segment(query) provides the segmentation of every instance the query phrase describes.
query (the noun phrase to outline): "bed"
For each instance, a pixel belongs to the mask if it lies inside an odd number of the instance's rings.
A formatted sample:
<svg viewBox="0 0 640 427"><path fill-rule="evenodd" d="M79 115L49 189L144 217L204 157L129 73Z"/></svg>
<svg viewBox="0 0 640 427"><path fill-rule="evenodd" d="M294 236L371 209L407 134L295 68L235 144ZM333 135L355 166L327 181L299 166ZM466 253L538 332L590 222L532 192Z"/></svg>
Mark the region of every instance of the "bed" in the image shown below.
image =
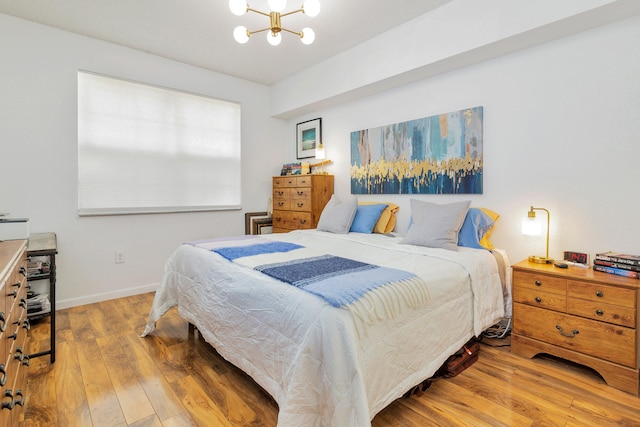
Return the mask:
<svg viewBox="0 0 640 427"><path fill-rule="evenodd" d="M290 233L195 241L179 246L167 261L143 337L162 325L161 316L176 305L181 316L197 327L202 337L226 359L247 373L275 399L279 406L278 426L368 426L376 414L415 385L432 376L445 360L469 340L503 318L509 299L504 266L508 264L503 251L463 247L450 250L407 242L407 236L386 233L328 232L319 225L318 229L294 231ZM277 256L294 256L266 252L232 258L224 250L264 244L291 247L308 255L327 254L378 268L410 273L418 282L419 292L402 279L367 293L368 298L343 306L257 270L257 265L275 265L283 260ZM413 229L420 225L420 218L412 215Z"/></svg>

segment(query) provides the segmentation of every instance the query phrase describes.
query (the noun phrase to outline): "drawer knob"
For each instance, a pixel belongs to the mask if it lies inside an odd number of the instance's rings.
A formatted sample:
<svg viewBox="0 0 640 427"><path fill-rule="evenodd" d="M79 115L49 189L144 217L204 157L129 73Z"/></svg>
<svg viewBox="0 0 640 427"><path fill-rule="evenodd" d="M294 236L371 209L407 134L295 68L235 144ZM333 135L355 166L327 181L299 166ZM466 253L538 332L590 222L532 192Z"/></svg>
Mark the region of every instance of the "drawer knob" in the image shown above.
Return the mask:
<svg viewBox="0 0 640 427"><path fill-rule="evenodd" d="M304 203L302 203L298 202L297 205L299 208L303 207L304 205Z"/></svg>
<svg viewBox="0 0 640 427"><path fill-rule="evenodd" d="M22 390L17 390L15 395L20 397L20 399L14 401L16 405L24 406L25 400Z"/></svg>
<svg viewBox="0 0 640 427"><path fill-rule="evenodd" d="M579 330L575 329L572 330L571 334L565 333L560 325L556 325L556 327L561 335L567 337L572 338L579 334Z"/></svg>
<svg viewBox="0 0 640 427"><path fill-rule="evenodd" d="M26 277L27 275L27 269L26 271L25 267L21 266L19 270L19 273Z"/></svg>
<svg viewBox="0 0 640 427"><path fill-rule="evenodd" d="M540 297L535 297L535 301L538 303L542 303L540 302L542 301Z"/></svg>
<svg viewBox="0 0 640 427"><path fill-rule="evenodd" d="M596 315L601 316L603 316L604 313L602 309L598 309L595 311Z"/></svg>
<svg viewBox="0 0 640 427"><path fill-rule="evenodd" d="M603 292L601 291L596 291L595 295L598 297L603 297Z"/></svg>
<svg viewBox="0 0 640 427"><path fill-rule="evenodd" d="M7 409L12 410L15 404L13 399L12 390L9 389L5 390L5 391L1 406L2 409ZM3 399L8 397L11 400L8 402Z"/></svg>
<svg viewBox="0 0 640 427"><path fill-rule="evenodd" d="M298 222L300 222L300 224L306 224L307 220L306 219L302 219Z"/></svg>
<svg viewBox="0 0 640 427"><path fill-rule="evenodd" d="M541 282L540 280L536 280L535 283L536 286L541 286Z"/></svg>
<svg viewBox="0 0 640 427"><path fill-rule="evenodd" d="M4 386L6 383L7 377L7 373L4 364L0 364L0 386Z"/></svg>
<svg viewBox="0 0 640 427"><path fill-rule="evenodd" d="M284 206L284 202L278 202L278 206L280 207Z"/></svg>
<svg viewBox="0 0 640 427"><path fill-rule="evenodd" d="M297 194L301 196L304 195L304 191L303 190L299 190L298 189Z"/></svg>

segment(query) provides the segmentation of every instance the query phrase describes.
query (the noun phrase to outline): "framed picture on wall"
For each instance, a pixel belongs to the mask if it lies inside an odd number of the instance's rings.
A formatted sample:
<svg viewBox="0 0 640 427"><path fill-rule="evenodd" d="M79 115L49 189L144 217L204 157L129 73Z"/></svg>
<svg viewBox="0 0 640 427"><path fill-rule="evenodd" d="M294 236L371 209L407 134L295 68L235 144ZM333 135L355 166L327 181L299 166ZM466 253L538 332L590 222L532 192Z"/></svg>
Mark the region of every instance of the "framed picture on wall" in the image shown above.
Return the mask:
<svg viewBox="0 0 640 427"><path fill-rule="evenodd" d="M310 158L315 156L315 151L317 147L321 142L321 118L314 119L296 124L297 132L297 159Z"/></svg>

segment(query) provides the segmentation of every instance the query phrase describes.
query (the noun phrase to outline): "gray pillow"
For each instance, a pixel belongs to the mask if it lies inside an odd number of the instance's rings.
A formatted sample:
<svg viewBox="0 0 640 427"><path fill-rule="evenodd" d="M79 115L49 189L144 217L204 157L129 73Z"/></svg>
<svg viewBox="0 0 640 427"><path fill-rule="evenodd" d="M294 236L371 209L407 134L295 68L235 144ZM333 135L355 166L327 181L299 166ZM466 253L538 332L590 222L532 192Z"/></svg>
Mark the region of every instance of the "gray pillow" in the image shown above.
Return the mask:
<svg viewBox="0 0 640 427"><path fill-rule="evenodd" d="M348 201L342 203L335 194L334 194L323 210L317 226L317 230L340 234L347 234L349 231L357 211L357 198L352 198Z"/></svg>
<svg viewBox="0 0 640 427"><path fill-rule="evenodd" d="M471 201L456 202L448 204L438 204L411 199L411 225L405 237L400 243L436 248L440 248L455 251L457 250L458 233L462 226L471 202Z"/></svg>

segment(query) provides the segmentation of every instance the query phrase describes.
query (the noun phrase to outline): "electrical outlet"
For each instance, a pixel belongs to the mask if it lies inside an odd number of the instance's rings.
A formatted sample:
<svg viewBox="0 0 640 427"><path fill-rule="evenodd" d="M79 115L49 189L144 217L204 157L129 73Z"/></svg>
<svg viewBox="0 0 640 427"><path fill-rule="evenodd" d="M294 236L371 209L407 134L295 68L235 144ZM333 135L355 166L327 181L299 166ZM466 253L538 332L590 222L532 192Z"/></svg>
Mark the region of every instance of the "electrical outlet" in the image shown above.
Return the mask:
<svg viewBox="0 0 640 427"><path fill-rule="evenodd" d="M125 261L125 255L123 251L116 251L115 254L115 263L124 263Z"/></svg>

